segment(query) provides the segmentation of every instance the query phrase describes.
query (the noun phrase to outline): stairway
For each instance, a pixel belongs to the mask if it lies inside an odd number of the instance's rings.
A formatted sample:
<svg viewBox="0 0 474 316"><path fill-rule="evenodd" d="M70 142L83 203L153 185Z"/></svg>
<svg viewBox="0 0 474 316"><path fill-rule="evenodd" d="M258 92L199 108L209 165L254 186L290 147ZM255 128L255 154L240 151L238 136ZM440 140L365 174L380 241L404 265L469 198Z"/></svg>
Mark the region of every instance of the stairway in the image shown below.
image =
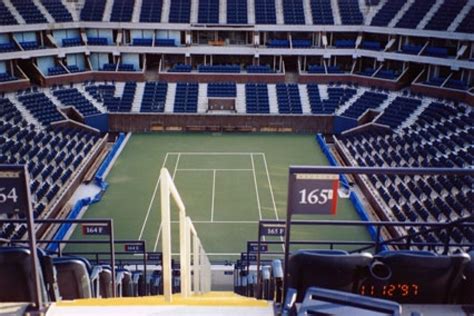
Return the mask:
<svg viewBox="0 0 474 316"><path fill-rule="evenodd" d="M402 7L390 22L388 25L389 28L393 28L405 14L409 9L411 7L415 0L408 0Z"/></svg>
<svg viewBox="0 0 474 316"><path fill-rule="evenodd" d="M342 22L338 5L338 2L335 0L336 1L331 1L331 5L334 21L335 25L341 25L342 23Z"/></svg>
<svg viewBox="0 0 474 316"><path fill-rule="evenodd" d="M283 5L282 0L275 0L275 4L276 22L277 24L282 25L284 24L284 20Z"/></svg>
<svg viewBox="0 0 474 316"><path fill-rule="evenodd" d="M116 82L115 85L115 90L114 97L122 98L124 90L125 82Z"/></svg>
<svg viewBox="0 0 474 316"><path fill-rule="evenodd" d="M165 113L173 113L174 108L174 104L176 92L176 83L168 83L168 86L166 98L164 110Z"/></svg>
<svg viewBox="0 0 474 316"><path fill-rule="evenodd" d="M199 0L191 0L190 15L190 23L192 24L196 24L198 21L198 10Z"/></svg>
<svg viewBox="0 0 474 316"><path fill-rule="evenodd" d="M378 12L389 0L381 0L379 4L377 6L373 6L367 11L369 12L365 15L365 23L366 25L370 25L374 17Z"/></svg>
<svg viewBox="0 0 474 316"><path fill-rule="evenodd" d="M245 84L237 84L236 87L236 101L235 105L237 113L241 114L245 114L246 112L246 99Z"/></svg>
<svg viewBox="0 0 474 316"><path fill-rule="evenodd" d="M430 9L419 23L416 28L419 29L424 29L425 27L438 10L445 0L437 0L433 6Z"/></svg>
<svg viewBox="0 0 474 316"><path fill-rule="evenodd" d="M134 10L132 16L132 22L137 23L140 21L140 17L142 5L143 0L135 0Z"/></svg>
<svg viewBox="0 0 474 316"><path fill-rule="evenodd" d="M32 0L32 1L37 8L42 14L45 17L49 24L50 23L55 23L55 20L48 11L42 4L40 0Z"/></svg>
<svg viewBox="0 0 474 316"><path fill-rule="evenodd" d="M199 84L198 92L198 96L197 113L206 113L206 112L208 108L208 103L207 90L208 84L206 83L203 83Z"/></svg>
<svg viewBox="0 0 474 316"><path fill-rule="evenodd" d="M114 1L115 0L103 0L107 2L106 3L103 16L102 21L107 22L109 22L111 17L112 9Z"/></svg>
<svg viewBox="0 0 474 316"><path fill-rule="evenodd" d="M16 98L14 92L13 94L12 92L11 97L6 96L6 98L10 100L15 106L19 111L24 119L30 124L32 124L36 126L42 126L42 125L23 105L20 101Z"/></svg>
<svg viewBox="0 0 474 316"><path fill-rule="evenodd" d="M474 6L474 0L469 0L468 2L463 8L448 28L449 33L450 32L454 32L462 21L464 20L465 16L469 13L470 9Z"/></svg>
<svg viewBox="0 0 474 316"><path fill-rule="evenodd" d="M137 85L135 93L134 98L132 105L131 112L140 112L143 96L145 85L145 83L143 82L137 82Z"/></svg>
<svg viewBox="0 0 474 316"><path fill-rule="evenodd" d="M367 91L368 90L364 88L360 88L356 91L358 92L344 104L338 108L337 108L335 113L336 115L340 115L343 113Z"/></svg>
<svg viewBox="0 0 474 316"><path fill-rule="evenodd" d="M16 9L14 5L12 4L10 0L3 0L3 4L7 7L19 24L26 24L26 22L21 15Z"/></svg>
<svg viewBox="0 0 474 316"><path fill-rule="evenodd" d="M227 0L219 0L219 24L226 24L227 22Z"/></svg>
<svg viewBox="0 0 474 316"><path fill-rule="evenodd" d="M310 0L303 0L303 7L305 18L305 24L308 25L312 25L313 23L313 22Z"/></svg>
<svg viewBox="0 0 474 316"><path fill-rule="evenodd" d="M75 85L75 87L85 98L97 108L100 112L105 113L107 112L107 110L102 103L99 102L95 99L88 93L86 91L83 85L82 84L79 84Z"/></svg>
<svg viewBox="0 0 474 316"><path fill-rule="evenodd" d="M432 100L429 98L423 98L422 101L421 105L412 113L411 114L396 130L397 132L413 124L418 118L423 111L431 104Z"/></svg>
<svg viewBox="0 0 474 316"><path fill-rule="evenodd" d="M169 22L170 4L171 1L169 0L163 0L162 6L161 19L161 23L167 23Z"/></svg>
<svg viewBox="0 0 474 316"><path fill-rule="evenodd" d="M268 84L269 104L270 115L271 114L278 114L279 112L277 96L276 91L276 85L274 84Z"/></svg>
<svg viewBox="0 0 474 316"><path fill-rule="evenodd" d="M248 24L252 25L255 24L255 0L248 0L247 3L248 22Z"/></svg>
<svg viewBox="0 0 474 316"><path fill-rule="evenodd" d="M306 85L300 84L298 86L300 97L302 108L302 113L305 114L311 114L311 108L310 104Z"/></svg>

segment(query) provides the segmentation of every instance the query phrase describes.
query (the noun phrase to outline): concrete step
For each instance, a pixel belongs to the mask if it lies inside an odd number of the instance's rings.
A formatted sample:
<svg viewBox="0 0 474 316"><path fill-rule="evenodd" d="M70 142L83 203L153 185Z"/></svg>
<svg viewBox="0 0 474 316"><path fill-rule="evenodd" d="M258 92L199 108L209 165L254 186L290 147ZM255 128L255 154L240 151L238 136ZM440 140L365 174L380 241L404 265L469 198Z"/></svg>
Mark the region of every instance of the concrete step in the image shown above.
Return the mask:
<svg viewBox="0 0 474 316"><path fill-rule="evenodd" d="M207 90L208 84L206 83L201 83L200 85L199 83L198 94L198 99L197 112L200 113L206 113L208 106Z"/></svg>
<svg viewBox="0 0 474 316"><path fill-rule="evenodd" d="M298 87L299 91L303 114L311 114L311 108L310 104L306 85L300 84Z"/></svg>
<svg viewBox="0 0 474 316"><path fill-rule="evenodd" d="M3 4L7 7L19 24L26 24L26 22L21 15L16 9L16 7L12 4L10 0L3 0Z"/></svg>
<svg viewBox="0 0 474 316"><path fill-rule="evenodd" d="M190 23L193 24L197 23L198 21L198 9L199 1L197 0L191 0L190 17Z"/></svg>
<svg viewBox="0 0 474 316"><path fill-rule="evenodd" d="M176 83L168 83L168 86L166 98L164 112L167 113L173 113L174 109L174 103L176 92Z"/></svg>
<svg viewBox="0 0 474 316"><path fill-rule="evenodd" d="M236 101L236 105L235 103L237 113L245 114L246 112L246 99L245 84L237 84L236 87L237 91L236 96L237 96Z"/></svg>
<svg viewBox="0 0 474 316"><path fill-rule="evenodd" d="M284 24L284 20L283 5L282 0L275 0L275 5L276 19L276 23L279 24Z"/></svg>
<svg viewBox="0 0 474 316"><path fill-rule="evenodd" d="M443 4L444 0L437 0L435 3L426 14L422 20L421 20L417 26L417 29L424 29L425 27L439 9L442 4Z"/></svg>
<svg viewBox="0 0 474 316"><path fill-rule="evenodd" d="M331 5L334 21L337 26L338 25L342 24L339 8L337 0L333 0L331 1Z"/></svg>
<svg viewBox="0 0 474 316"><path fill-rule="evenodd" d="M143 0L135 0L134 10L132 16L132 22L137 23L140 21L140 17L142 5Z"/></svg>
<svg viewBox="0 0 474 316"><path fill-rule="evenodd" d="M390 22L388 25L388 27L394 27L405 14L409 9L411 7L415 0L408 0L402 7L399 11Z"/></svg>
<svg viewBox="0 0 474 316"><path fill-rule="evenodd" d="M109 22L111 17L112 9L114 1L115 0L105 0L106 2L106 3L102 20L105 22Z"/></svg>
<svg viewBox="0 0 474 316"><path fill-rule="evenodd" d="M248 0L247 4L248 20L248 24L252 25L255 24L255 0Z"/></svg>
<svg viewBox="0 0 474 316"><path fill-rule="evenodd" d="M279 112L277 96L276 91L276 85L274 84L268 84L268 89L269 105L270 113L273 114L278 114Z"/></svg>
<svg viewBox="0 0 474 316"><path fill-rule="evenodd" d="M448 28L448 31L452 32L456 30L460 23L464 20L465 16L469 13L470 9L474 6L474 0L469 0L463 8Z"/></svg>
<svg viewBox="0 0 474 316"><path fill-rule="evenodd" d="M227 22L227 0L219 0L219 24L226 24Z"/></svg>
<svg viewBox="0 0 474 316"><path fill-rule="evenodd" d="M53 18L49 12L43 5L40 0L32 0L32 1L34 4L43 15L49 23L55 23L55 19Z"/></svg>
<svg viewBox="0 0 474 316"><path fill-rule="evenodd" d="M170 3L172 1L168 0L163 0L162 7L161 22L164 23L168 23L169 21Z"/></svg>
<svg viewBox="0 0 474 316"><path fill-rule="evenodd" d="M303 7L305 18L305 24L310 25L314 24L313 23L312 13L311 8L310 0L303 0Z"/></svg>
<svg viewBox="0 0 474 316"><path fill-rule="evenodd" d="M132 105L131 112L140 112L143 96L145 85L145 83L143 82L138 82L137 85L135 93L134 98Z"/></svg>

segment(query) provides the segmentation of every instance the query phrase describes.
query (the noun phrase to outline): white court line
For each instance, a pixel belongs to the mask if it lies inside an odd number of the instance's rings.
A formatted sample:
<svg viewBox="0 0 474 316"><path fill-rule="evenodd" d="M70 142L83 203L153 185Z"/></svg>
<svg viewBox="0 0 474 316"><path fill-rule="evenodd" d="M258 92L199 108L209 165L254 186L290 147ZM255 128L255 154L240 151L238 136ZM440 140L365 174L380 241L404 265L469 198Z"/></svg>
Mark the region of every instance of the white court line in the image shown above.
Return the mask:
<svg viewBox="0 0 474 316"><path fill-rule="evenodd" d="M154 247L154 251L156 251L157 246L162 227L161 221L160 220L160 224L157 236ZM177 158L175 165L175 167L173 173L172 179L174 180L176 173L179 162L180 156L179 152ZM168 154L170 154L169 152Z"/></svg>
<svg viewBox="0 0 474 316"><path fill-rule="evenodd" d="M270 177L268 168L265 154L263 154L263 159L266 172L267 176L267 180L269 184L269 187L271 195L272 202L276 219L279 220L276 204L273 191L272 184Z"/></svg>
<svg viewBox="0 0 474 316"><path fill-rule="evenodd" d="M267 176L268 184L269 182L269 187L270 191L275 214L276 220L279 220L279 218L278 214L275 200L271 181L265 154L261 155L263 156L264 164ZM285 247L283 243L282 246L282 250L285 251ZM283 237L281 236L280 235L280 240L283 241Z"/></svg>
<svg viewBox="0 0 474 316"><path fill-rule="evenodd" d="M155 252L157 248L159 239L161 232L162 228L161 221L160 224L158 232L157 237L157 238L155 242L154 249L153 251Z"/></svg>
<svg viewBox="0 0 474 316"><path fill-rule="evenodd" d="M253 154L258 155L264 154L265 153L257 152L168 152L168 154L173 155L219 155L249 155Z"/></svg>
<svg viewBox="0 0 474 316"><path fill-rule="evenodd" d="M156 196L157 191L159 186L160 178L160 174L161 170L165 165L168 157L168 153L167 153L161 167L159 171L157 182L156 182L154 190L149 204L145 218L142 225L141 230L139 235L138 240L141 240L143 236L144 231L149 215L151 211L152 206Z"/></svg>
<svg viewBox="0 0 474 316"><path fill-rule="evenodd" d="M178 168L177 171L252 171L252 169L202 169L184 168Z"/></svg>
<svg viewBox="0 0 474 316"><path fill-rule="evenodd" d="M254 182L255 185L257 202L259 214L259 219L262 220L262 216L260 200L258 190L257 182L256 178L255 167L254 163L253 154L250 154L251 161L253 174Z"/></svg>
<svg viewBox="0 0 474 316"><path fill-rule="evenodd" d="M260 222L256 221L193 221L193 223L202 224L257 224ZM171 221L172 224L177 224L180 222L178 221Z"/></svg>
<svg viewBox="0 0 474 316"><path fill-rule="evenodd" d="M211 210L211 222L215 221L214 220L214 216L215 198L215 193L216 175L216 170L213 170L213 178L212 193Z"/></svg>
<svg viewBox="0 0 474 316"><path fill-rule="evenodd" d="M174 180L177 170L181 154L179 152L178 154L174 170L172 178Z"/></svg>

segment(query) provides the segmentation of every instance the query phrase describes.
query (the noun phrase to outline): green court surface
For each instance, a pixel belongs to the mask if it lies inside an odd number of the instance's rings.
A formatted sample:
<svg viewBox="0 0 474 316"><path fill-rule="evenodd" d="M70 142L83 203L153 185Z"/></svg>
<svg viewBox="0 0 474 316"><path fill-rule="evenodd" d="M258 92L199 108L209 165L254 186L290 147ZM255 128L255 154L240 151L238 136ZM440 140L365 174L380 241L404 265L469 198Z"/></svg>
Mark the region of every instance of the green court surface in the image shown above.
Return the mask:
<svg viewBox="0 0 474 316"><path fill-rule="evenodd" d="M161 247L159 171L165 166L172 176L206 251L211 259L226 259L235 260L246 247L246 241L257 239L257 224L260 219L286 219L288 169L289 165L327 165L327 161L312 135L268 134L135 134L130 139L107 178L110 185L102 200L88 209L83 218L114 218L115 239L145 239L147 251L159 251ZM293 239L334 240L370 240L365 228L352 229L332 227L297 227L292 230ZM359 220L358 216L348 198L340 198L336 216L314 216L310 219L332 219ZM173 252L177 254L179 240L176 209L172 214ZM65 251L84 251L98 248L91 245L69 245ZM91 239L91 237L81 236L78 228L71 239ZM281 246L274 247L281 250Z"/></svg>

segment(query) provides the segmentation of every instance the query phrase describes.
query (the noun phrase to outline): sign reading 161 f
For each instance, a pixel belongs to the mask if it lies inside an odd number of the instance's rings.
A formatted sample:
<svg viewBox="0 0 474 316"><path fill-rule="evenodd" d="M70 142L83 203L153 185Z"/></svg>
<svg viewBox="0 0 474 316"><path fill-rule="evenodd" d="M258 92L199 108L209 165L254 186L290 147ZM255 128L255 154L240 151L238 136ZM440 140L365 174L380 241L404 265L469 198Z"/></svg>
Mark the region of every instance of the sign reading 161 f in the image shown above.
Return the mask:
<svg viewBox="0 0 474 316"><path fill-rule="evenodd" d="M26 191L26 170L24 166L0 165L0 214L12 213L27 212L28 210L28 195Z"/></svg>
<svg viewBox="0 0 474 316"><path fill-rule="evenodd" d="M294 214L321 214L325 215L330 214L335 214L337 205L338 175L315 174L305 173L296 173L291 175L290 181L291 191L291 212Z"/></svg>

